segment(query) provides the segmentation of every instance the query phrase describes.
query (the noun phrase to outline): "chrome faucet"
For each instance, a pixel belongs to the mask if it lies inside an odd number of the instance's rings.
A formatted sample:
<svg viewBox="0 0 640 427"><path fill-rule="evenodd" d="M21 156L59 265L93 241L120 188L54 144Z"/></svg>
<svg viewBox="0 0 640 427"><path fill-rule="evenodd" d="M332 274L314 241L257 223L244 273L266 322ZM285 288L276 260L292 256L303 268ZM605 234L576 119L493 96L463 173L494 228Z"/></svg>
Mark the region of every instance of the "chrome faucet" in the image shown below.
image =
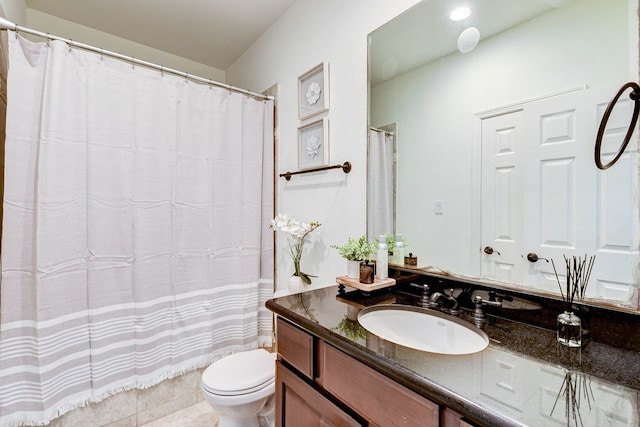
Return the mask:
<svg viewBox="0 0 640 427"><path fill-rule="evenodd" d="M444 312L448 313L452 315L459 315L460 313L458 300L453 296L453 289L452 294L448 295L440 292L434 292L431 296L429 300L429 307L438 309ZM451 307L444 307L443 299L452 303L453 303Z"/></svg>
<svg viewBox="0 0 640 427"><path fill-rule="evenodd" d="M476 295L474 299L475 308L473 314L474 322L476 327L480 328L486 324L486 318L484 313L483 306L488 306L486 305L497 307L501 307L502 303L499 301L483 300L480 295Z"/></svg>

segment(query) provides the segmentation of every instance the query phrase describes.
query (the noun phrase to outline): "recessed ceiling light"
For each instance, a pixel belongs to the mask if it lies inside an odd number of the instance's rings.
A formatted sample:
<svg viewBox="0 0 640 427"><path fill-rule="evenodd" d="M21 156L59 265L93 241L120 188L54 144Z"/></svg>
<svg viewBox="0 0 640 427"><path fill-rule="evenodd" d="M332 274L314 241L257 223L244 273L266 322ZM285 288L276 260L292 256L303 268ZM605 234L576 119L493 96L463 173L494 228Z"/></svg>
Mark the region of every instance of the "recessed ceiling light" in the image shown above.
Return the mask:
<svg viewBox="0 0 640 427"><path fill-rule="evenodd" d="M459 37L457 42L458 48L461 53L469 53L475 48L479 41L480 37L480 33L478 29L474 27L469 27L462 32Z"/></svg>
<svg viewBox="0 0 640 427"><path fill-rule="evenodd" d="M449 18L453 21L460 21L465 19L470 16L471 12L472 12L470 8L468 7L459 7L451 12L449 16Z"/></svg>

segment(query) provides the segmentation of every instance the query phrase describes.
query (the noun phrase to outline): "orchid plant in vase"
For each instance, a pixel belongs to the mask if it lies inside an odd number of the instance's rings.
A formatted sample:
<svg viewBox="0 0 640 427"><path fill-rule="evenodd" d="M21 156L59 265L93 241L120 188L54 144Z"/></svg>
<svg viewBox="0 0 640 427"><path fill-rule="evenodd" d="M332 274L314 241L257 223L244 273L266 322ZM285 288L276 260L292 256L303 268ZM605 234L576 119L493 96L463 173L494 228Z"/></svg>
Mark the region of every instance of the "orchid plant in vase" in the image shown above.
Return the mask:
<svg viewBox="0 0 640 427"><path fill-rule="evenodd" d="M289 245L289 252L292 258L295 270L293 276L298 276L306 285L311 285L311 277L317 277L302 272L300 265L304 247L307 236L321 225L319 222L315 222L305 223L288 216L287 214L278 214L271 222L269 227L275 231L282 231L290 234Z"/></svg>

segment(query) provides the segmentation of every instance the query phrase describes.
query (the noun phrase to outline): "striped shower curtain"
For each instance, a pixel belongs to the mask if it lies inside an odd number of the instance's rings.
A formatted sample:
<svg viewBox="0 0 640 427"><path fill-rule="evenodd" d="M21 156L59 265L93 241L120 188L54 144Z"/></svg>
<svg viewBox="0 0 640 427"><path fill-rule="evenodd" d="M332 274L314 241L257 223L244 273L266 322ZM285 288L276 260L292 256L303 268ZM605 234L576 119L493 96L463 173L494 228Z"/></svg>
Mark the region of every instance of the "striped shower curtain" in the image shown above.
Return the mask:
<svg viewBox="0 0 640 427"><path fill-rule="evenodd" d="M90 52L71 48L63 42L32 43L10 31L7 124L0 319L0 425L42 424L73 408L125 389L146 387L207 364L225 354L271 344L271 317L263 305L273 290L272 232L267 229L273 210L273 104L145 68Z"/></svg>

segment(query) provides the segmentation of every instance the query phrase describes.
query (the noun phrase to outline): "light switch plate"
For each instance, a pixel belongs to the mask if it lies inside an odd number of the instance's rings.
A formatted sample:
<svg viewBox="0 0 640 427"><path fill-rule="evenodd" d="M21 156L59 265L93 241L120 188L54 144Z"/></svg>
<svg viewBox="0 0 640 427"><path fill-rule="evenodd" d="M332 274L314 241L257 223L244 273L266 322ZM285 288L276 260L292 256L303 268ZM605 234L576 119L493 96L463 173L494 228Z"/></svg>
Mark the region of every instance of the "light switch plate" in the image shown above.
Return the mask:
<svg viewBox="0 0 640 427"><path fill-rule="evenodd" d="M434 203L434 210L435 214L443 214L444 212L444 201L442 200L436 200Z"/></svg>

